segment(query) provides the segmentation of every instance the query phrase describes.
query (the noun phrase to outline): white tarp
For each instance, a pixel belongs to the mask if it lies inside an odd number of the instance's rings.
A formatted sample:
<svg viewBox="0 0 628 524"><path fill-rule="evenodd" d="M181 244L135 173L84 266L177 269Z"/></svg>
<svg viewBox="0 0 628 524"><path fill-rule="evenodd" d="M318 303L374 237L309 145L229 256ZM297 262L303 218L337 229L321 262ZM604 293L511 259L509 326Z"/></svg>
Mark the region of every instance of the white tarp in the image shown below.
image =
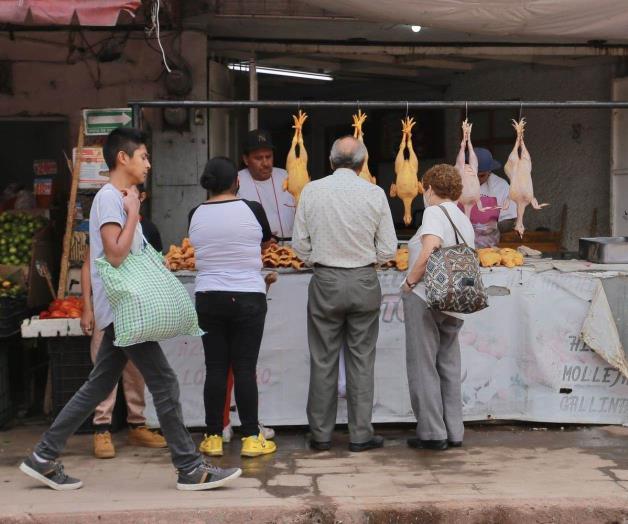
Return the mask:
<svg viewBox="0 0 628 524"><path fill-rule="evenodd" d="M305 0L311 5L328 10L332 13L351 16L364 20L423 26L473 34L521 37L526 37L533 41L535 37L559 37L569 41L604 40L628 40L628 3L624 0L410 0Z"/></svg>
<svg viewBox="0 0 628 524"><path fill-rule="evenodd" d="M464 420L503 419L574 423L597 423L616 424L628 422L628 380L581 341L580 335L599 283L598 278L578 273L563 274L556 271L536 272L532 269L499 269L485 272L484 281L496 291L490 298L491 307L468 318L461 332ZM258 368L260 399L260 419L267 425L307 425L305 410L309 377L309 358L306 335L306 305L309 274L282 275L269 294L269 309ZM379 422L413 421L407 387L403 312L398 292L403 274L393 270L380 273L383 295L376 363L374 421ZM201 341L197 338L181 337L162 344L168 358L179 377L185 423L191 427L204 426L203 389L205 371ZM146 413L150 424L158 425L148 393ZM346 402L339 398L339 422L346 421ZM186 285L191 290L192 278Z"/></svg>

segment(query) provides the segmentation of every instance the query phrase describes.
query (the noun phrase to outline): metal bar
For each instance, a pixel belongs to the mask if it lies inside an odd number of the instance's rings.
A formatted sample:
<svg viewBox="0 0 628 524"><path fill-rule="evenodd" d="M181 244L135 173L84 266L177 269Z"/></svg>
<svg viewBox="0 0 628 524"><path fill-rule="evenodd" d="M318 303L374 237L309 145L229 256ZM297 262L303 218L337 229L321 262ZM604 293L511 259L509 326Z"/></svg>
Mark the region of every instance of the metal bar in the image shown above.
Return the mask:
<svg viewBox="0 0 628 524"><path fill-rule="evenodd" d="M401 100L389 101L369 101L359 100L360 108L421 109L476 109L480 108L549 109L628 109L628 100L620 101L410 101ZM150 100L128 102L134 110L134 122L140 107L177 107L200 108L285 108L289 109L304 108L356 108L359 101L312 101L262 100L258 101L242 100L210 101Z"/></svg>
<svg viewBox="0 0 628 524"><path fill-rule="evenodd" d="M249 66L249 101L258 101L258 80L257 73L255 55L250 59ZM258 128L258 109L250 106L249 111L249 130L253 130Z"/></svg>
<svg viewBox="0 0 628 524"><path fill-rule="evenodd" d="M135 103L131 103L130 105L132 109L132 123L133 127L137 129L141 128L140 116L141 110L141 104Z"/></svg>

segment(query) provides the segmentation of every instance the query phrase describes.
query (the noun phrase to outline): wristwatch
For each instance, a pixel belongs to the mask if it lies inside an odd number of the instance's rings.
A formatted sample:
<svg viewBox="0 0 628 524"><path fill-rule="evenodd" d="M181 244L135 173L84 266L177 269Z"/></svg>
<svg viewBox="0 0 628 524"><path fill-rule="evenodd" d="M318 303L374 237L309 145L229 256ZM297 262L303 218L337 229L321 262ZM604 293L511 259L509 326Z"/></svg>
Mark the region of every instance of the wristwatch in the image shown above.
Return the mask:
<svg viewBox="0 0 628 524"><path fill-rule="evenodd" d="M410 289L414 289L418 283L418 282L411 284L406 277L405 282L405 283Z"/></svg>

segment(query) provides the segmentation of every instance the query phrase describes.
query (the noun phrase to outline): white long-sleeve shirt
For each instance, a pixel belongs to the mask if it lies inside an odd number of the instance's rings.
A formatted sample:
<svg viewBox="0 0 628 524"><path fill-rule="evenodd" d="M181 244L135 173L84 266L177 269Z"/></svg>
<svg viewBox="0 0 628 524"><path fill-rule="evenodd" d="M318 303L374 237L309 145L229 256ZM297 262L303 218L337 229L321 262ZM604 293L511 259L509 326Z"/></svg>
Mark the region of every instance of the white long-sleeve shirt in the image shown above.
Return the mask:
<svg viewBox="0 0 628 524"><path fill-rule="evenodd" d="M294 199L290 193L283 190L282 185L288 174L285 170L273 167L271 178L264 181L254 180L248 168L239 171L239 191L238 196L246 200L259 202L266 213L273 235L282 238L289 238L292 234L296 205Z"/></svg>
<svg viewBox="0 0 628 524"><path fill-rule="evenodd" d="M331 175L307 184L301 193L294 224L292 240L292 247L299 257L308 265L319 264L332 267L355 268L377 263L383 263L394 258L397 247L397 240L389 205L383 189L362 179L351 169L338 169Z"/></svg>

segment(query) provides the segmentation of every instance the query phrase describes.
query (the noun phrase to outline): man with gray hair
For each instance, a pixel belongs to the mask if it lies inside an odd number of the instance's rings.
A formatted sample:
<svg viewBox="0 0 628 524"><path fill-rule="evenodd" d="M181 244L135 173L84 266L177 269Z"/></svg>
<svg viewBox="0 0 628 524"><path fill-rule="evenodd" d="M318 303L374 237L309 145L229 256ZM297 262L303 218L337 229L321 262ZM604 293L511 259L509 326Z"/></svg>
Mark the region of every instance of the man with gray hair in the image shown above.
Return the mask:
<svg viewBox="0 0 628 524"><path fill-rule="evenodd" d="M381 291L375 265L393 259L398 245L389 205L383 189L358 177L368 152L363 144L350 135L334 141L329 160L334 174L307 184L301 194L294 223L292 247L301 259L315 270L308 289L308 340L310 352L310 379L307 412L312 438L309 445L316 450L331 449L331 438L336 419L339 354L345 340L346 391L350 439L349 450L356 452L383 447L383 438L373 434L372 420L375 351L378 334Z"/></svg>

